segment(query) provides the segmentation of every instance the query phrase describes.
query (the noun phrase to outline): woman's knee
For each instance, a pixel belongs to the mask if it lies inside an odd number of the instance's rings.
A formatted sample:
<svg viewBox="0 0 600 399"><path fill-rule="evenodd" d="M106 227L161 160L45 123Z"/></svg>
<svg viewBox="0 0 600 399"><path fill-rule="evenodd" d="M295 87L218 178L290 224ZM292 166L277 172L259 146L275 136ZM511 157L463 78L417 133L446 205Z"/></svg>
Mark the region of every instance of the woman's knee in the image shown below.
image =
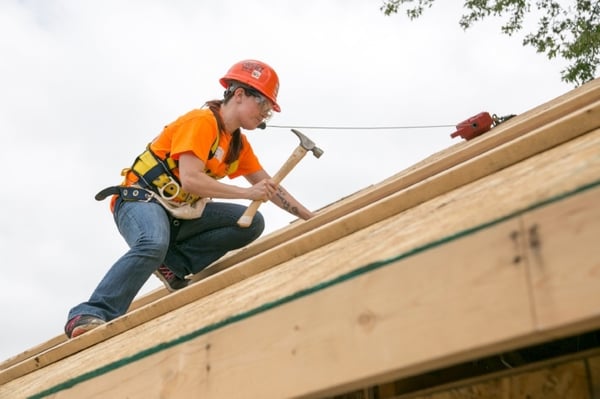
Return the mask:
<svg viewBox="0 0 600 399"><path fill-rule="evenodd" d="M147 257L152 258L159 262L163 261L169 249L169 236L165 236L143 236L136 242L135 247L138 251L142 253Z"/></svg>
<svg viewBox="0 0 600 399"><path fill-rule="evenodd" d="M264 231L265 225L265 221L263 215L259 212L257 212L254 217L251 224L248 228L250 234L251 232L252 240L253 240L257 239L262 233Z"/></svg>

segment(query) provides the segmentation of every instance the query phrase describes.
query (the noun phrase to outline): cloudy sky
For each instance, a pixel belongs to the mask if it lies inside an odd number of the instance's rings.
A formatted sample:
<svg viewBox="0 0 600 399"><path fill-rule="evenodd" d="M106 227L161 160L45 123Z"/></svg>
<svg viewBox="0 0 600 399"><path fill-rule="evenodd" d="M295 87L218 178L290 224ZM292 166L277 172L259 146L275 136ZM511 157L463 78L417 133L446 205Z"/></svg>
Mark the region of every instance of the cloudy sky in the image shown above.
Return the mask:
<svg viewBox="0 0 600 399"><path fill-rule="evenodd" d="M455 124L482 111L504 115L522 113L573 89L559 80L562 64L521 46L521 37L509 38L499 33L499 20L489 20L465 32L457 25L461 10L457 2L439 2L420 19L412 22L400 15L386 17L380 12L381 0L255 0L225 0L208 2L191 0L0 0L0 128L5 150L2 157L4 176L0 210L1 305L0 362L61 334L69 308L87 299L98 281L126 248L112 221L107 202L96 202L93 197L98 190L120 182L120 169L127 167L164 125L209 99L221 98L222 90L218 80L234 62L248 58L261 59L276 68L281 80L279 102L283 110L270 121L271 125L297 127L326 151L319 160L308 155L282 184L307 206L315 211L400 171L460 140L449 138ZM273 175L299 142L288 128L274 127L247 133L265 168ZM260 207L267 218L267 235L294 220L272 204ZM153 277L142 290L141 295L160 286ZM245 185L239 178L230 183ZM451 127L415 128L442 125Z"/></svg>

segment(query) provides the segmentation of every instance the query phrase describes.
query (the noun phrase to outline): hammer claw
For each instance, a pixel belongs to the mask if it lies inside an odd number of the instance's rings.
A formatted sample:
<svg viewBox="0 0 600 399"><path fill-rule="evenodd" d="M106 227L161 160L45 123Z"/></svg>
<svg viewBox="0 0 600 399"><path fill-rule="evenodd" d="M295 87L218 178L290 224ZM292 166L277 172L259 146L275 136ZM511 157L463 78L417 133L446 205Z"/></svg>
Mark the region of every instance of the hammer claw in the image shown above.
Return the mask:
<svg viewBox="0 0 600 399"><path fill-rule="evenodd" d="M310 151L311 151L316 158L318 158L322 155L324 151L315 145L315 143L302 133L299 131L295 129L291 129L291 130L300 140L300 146L304 148L305 150Z"/></svg>

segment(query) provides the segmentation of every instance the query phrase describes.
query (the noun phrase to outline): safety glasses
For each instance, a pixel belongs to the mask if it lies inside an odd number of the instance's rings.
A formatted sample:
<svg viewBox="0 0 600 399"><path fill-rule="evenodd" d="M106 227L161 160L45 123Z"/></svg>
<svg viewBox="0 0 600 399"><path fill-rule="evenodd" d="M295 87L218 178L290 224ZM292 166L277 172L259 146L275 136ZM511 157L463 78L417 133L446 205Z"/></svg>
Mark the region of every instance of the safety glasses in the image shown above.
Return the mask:
<svg viewBox="0 0 600 399"><path fill-rule="evenodd" d="M272 107L273 107L271 101L267 98L261 93L253 89L244 87L245 94L254 98L256 102L261 108L261 116L262 114L265 121L271 118L273 114Z"/></svg>

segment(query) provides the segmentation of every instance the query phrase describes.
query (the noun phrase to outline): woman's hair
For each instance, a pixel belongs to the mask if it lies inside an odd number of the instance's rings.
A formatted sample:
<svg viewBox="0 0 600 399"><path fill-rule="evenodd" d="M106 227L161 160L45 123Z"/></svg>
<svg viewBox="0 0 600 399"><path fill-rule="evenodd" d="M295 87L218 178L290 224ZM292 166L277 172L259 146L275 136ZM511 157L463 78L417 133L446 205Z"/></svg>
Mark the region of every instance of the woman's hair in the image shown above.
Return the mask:
<svg viewBox="0 0 600 399"><path fill-rule="evenodd" d="M243 147L240 128L238 128L232 133L232 137L228 151L224 161L226 164L230 164L236 161L239 157L239 155ZM207 101L206 105L212 112L216 119L219 131L218 135L225 130L224 122L221 116L220 111L221 105L227 102L232 97L233 91L229 94L226 90L224 100L215 100Z"/></svg>

